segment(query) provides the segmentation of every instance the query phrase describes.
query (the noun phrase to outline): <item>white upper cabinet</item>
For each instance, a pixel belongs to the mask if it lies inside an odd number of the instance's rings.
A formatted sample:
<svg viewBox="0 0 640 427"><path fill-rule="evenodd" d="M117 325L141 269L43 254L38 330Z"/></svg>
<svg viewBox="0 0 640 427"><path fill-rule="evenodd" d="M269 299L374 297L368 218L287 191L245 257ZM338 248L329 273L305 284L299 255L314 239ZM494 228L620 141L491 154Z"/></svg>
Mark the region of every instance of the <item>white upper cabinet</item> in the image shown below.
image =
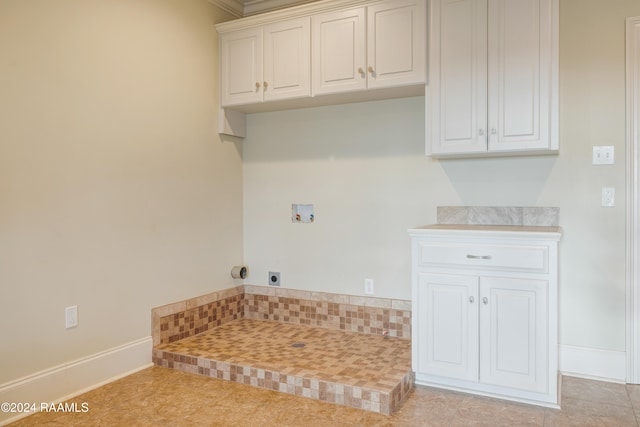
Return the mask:
<svg viewBox="0 0 640 427"><path fill-rule="evenodd" d="M264 26L264 73L263 92L265 101L301 97L310 95L310 18L302 18Z"/></svg>
<svg viewBox="0 0 640 427"><path fill-rule="evenodd" d="M261 89L263 72L262 28L238 31L224 34L220 38L221 54L221 102L223 106L230 105L261 102L263 94Z"/></svg>
<svg viewBox="0 0 640 427"><path fill-rule="evenodd" d="M429 85L427 89L427 154L437 156L458 156L489 154L548 153L558 151L558 0L434 0L430 2L429 67Z"/></svg>
<svg viewBox="0 0 640 427"><path fill-rule="evenodd" d="M367 7L367 56L368 88L377 88L422 83L426 83L426 0L390 0Z"/></svg>
<svg viewBox="0 0 640 427"><path fill-rule="evenodd" d="M220 82L221 104L222 108L242 112L254 112L409 96L424 95L426 80L426 0L324 0L299 6L243 18L216 25L220 42Z"/></svg>
<svg viewBox="0 0 640 427"><path fill-rule="evenodd" d="M432 154L475 153L487 152L487 142L487 16L486 1L470 0L455 1L449 0L433 0L431 4L431 15L429 84L427 90L427 151L432 148Z"/></svg>
<svg viewBox="0 0 640 427"><path fill-rule="evenodd" d="M237 105L249 104L272 100L296 98L310 95L310 18L301 18L258 27L224 33L220 35L221 57L221 103L223 107Z"/></svg>
<svg viewBox="0 0 640 427"><path fill-rule="evenodd" d="M317 14L312 17L313 61L313 94L317 95L405 85L426 83L426 2L422 0L390 0L359 8Z"/></svg>
<svg viewBox="0 0 640 427"><path fill-rule="evenodd" d="M337 11L320 14L312 17L312 24L313 44L312 48L313 66L313 94L317 95L349 91L365 90L367 86L366 37L366 28L365 7L343 11Z"/></svg>

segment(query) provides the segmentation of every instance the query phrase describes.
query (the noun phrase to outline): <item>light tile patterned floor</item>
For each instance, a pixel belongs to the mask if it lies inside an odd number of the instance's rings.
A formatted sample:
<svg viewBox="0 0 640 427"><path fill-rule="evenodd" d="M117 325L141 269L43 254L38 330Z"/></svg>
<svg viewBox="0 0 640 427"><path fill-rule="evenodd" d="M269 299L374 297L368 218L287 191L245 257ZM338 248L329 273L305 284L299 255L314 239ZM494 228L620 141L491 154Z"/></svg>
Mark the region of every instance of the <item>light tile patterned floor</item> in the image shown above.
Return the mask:
<svg viewBox="0 0 640 427"><path fill-rule="evenodd" d="M176 342L158 345L154 351L154 361L158 365L255 386L346 405L387 414L395 410L411 388L412 381L411 364L411 345L409 340L348 332L277 322L244 319L231 322L206 332Z"/></svg>
<svg viewBox="0 0 640 427"><path fill-rule="evenodd" d="M307 427L388 426L492 426L537 426L541 427L570 426L616 427L637 426L636 413L640 413L640 387L563 377L562 410L548 409L417 386L399 411L388 416L234 383L162 368L154 367L139 372L72 399L79 406L85 401L89 407L88 413L39 413L18 421L12 426L184 426L303 426Z"/></svg>
<svg viewBox="0 0 640 427"><path fill-rule="evenodd" d="M385 389L392 389L397 383L411 368L411 340L393 339L385 339L380 336L369 335L275 322L244 319L225 324L212 330L173 343L160 345L157 349L193 356L282 372L310 374L324 380L346 384ZM303 348L293 346L299 343L304 344Z"/></svg>

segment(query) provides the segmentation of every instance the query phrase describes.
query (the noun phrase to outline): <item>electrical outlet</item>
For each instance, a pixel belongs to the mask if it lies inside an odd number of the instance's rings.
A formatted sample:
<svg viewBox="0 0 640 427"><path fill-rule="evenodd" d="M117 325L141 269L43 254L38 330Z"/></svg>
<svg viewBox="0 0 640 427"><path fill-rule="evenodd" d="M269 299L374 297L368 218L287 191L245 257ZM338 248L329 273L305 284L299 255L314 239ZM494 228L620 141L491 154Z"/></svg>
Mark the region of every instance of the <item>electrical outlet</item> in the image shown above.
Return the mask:
<svg viewBox="0 0 640 427"><path fill-rule="evenodd" d="M602 189L602 207L614 207L615 205L615 188L609 187L605 187L603 188Z"/></svg>
<svg viewBox="0 0 640 427"><path fill-rule="evenodd" d="M65 310L65 328L67 329L74 328L78 326L78 309L77 305L73 305L75 306L66 307Z"/></svg>
<svg viewBox="0 0 640 427"><path fill-rule="evenodd" d="M281 285L280 280L280 272L270 272L268 273L269 279L269 285L272 286L279 286Z"/></svg>
<svg viewBox="0 0 640 427"><path fill-rule="evenodd" d="M374 293L374 283L373 279L365 279L364 284L364 293L368 295L373 295Z"/></svg>

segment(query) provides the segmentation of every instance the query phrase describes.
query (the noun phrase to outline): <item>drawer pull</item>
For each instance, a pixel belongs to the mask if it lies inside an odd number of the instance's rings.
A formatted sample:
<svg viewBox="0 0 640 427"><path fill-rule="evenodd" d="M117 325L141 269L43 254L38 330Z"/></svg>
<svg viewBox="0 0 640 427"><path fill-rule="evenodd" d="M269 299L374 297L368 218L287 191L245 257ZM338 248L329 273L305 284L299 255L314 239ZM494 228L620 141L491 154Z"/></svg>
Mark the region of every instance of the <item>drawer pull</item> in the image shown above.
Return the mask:
<svg viewBox="0 0 640 427"><path fill-rule="evenodd" d="M477 255L467 254L466 258L467 257L469 259L475 259L490 260L492 257L488 255Z"/></svg>

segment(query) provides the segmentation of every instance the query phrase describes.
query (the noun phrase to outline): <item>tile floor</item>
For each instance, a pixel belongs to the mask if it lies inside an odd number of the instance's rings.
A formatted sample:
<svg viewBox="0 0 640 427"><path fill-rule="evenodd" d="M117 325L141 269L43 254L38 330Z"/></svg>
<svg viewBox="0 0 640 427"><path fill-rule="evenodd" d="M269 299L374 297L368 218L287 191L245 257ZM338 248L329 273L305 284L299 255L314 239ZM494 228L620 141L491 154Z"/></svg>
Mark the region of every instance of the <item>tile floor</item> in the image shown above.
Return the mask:
<svg viewBox="0 0 640 427"><path fill-rule="evenodd" d="M328 381L347 383L354 383L354 379L365 381L363 386L372 387L376 386L388 376L394 379L398 375L402 376L411 369L411 341L394 338L384 339L380 336L361 334L278 322L244 319L228 323L206 332L172 343L158 345L157 349L175 353L217 360L265 369L284 371L293 369L297 372L308 372L320 374ZM297 343L305 344L301 347L294 347Z"/></svg>
<svg viewBox="0 0 640 427"><path fill-rule="evenodd" d="M182 340L157 346L154 350L154 363L160 366L274 390L387 414L393 412L412 388L413 380L411 369L411 342L408 340L312 327L278 322L244 319L230 322L216 328Z"/></svg>
<svg viewBox="0 0 640 427"><path fill-rule="evenodd" d="M235 383L153 366L141 371L72 399L79 407L85 401L88 405L88 413L38 413L14 423L12 427L27 426L304 426L491 426L579 426L608 427L639 426L635 413L640 414L640 387L563 377L563 410L554 410L417 386L397 412L389 416Z"/></svg>

